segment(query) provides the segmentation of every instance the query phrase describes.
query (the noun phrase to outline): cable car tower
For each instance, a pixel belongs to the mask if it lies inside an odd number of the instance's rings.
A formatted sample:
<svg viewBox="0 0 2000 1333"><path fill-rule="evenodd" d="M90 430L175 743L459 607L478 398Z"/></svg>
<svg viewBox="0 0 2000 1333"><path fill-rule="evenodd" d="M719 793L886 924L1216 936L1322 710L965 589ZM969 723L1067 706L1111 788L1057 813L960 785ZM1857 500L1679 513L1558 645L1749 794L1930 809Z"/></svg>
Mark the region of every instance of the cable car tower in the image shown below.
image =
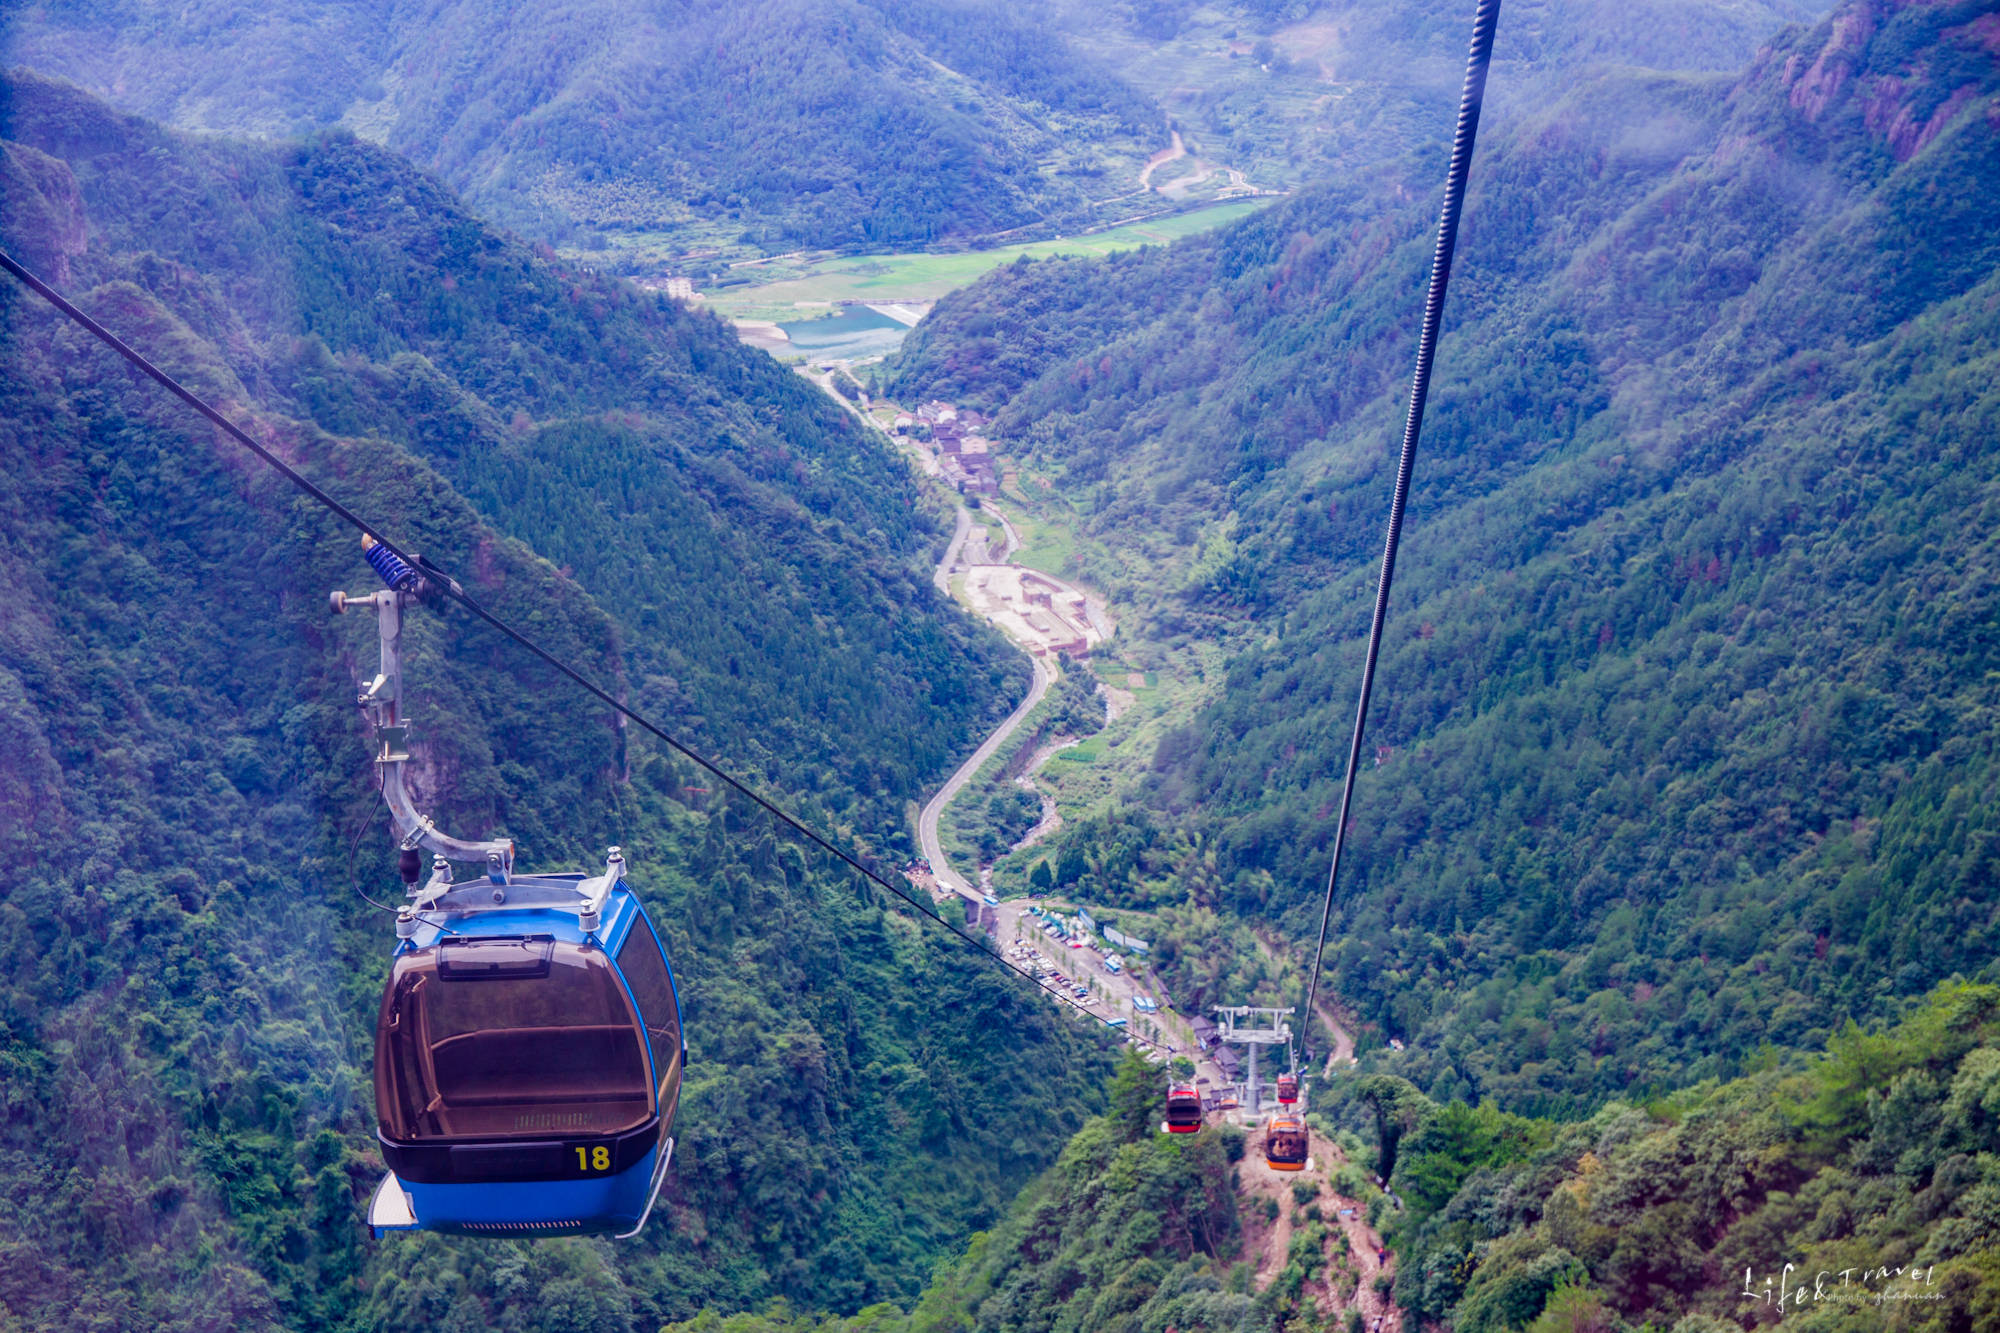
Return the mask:
<svg viewBox="0 0 2000 1333"><path fill-rule="evenodd" d="M1248 1111L1253 1117L1259 1114L1258 1051L1262 1046L1280 1046L1289 1050L1293 1035L1288 1020L1295 1010L1244 1006L1216 1008L1219 1029L1216 1038L1219 1043L1247 1046L1248 1050ZM1263 1026L1251 1026L1254 1019L1262 1022Z"/></svg>
<svg viewBox="0 0 2000 1333"><path fill-rule="evenodd" d="M611 847L601 873L518 874L509 840L467 841L447 835L415 807L406 782L408 728L401 712L401 618L426 594L426 579L385 547L364 538L364 553L387 587L367 595L330 594L333 613L366 609L376 614L381 666L358 699L374 727L375 765L393 826L408 903L396 916L396 948L379 1010L374 1067L379 1140L389 1170L371 1198L367 1220L376 1233L420 1229L499 1237L639 1233L665 1180L686 1054L676 984L660 940L626 881L621 849ZM472 878L454 880L453 863L479 866ZM430 878L420 885L422 850L431 852Z"/></svg>

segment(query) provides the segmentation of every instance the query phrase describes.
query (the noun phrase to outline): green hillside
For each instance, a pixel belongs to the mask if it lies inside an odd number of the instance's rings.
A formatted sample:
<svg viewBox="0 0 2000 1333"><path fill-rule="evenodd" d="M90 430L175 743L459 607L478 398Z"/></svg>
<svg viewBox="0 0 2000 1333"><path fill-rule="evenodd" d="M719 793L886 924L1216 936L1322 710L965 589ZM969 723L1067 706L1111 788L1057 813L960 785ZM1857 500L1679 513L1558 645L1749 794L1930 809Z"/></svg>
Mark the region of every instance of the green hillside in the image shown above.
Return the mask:
<svg viewBox="0 0 2000 1333"><path fill-rule="evenodd" d="M783 1296L835 1311L914 1294L934 1261L996 1215L1081 1121L1106 1066L1099 1044L738 806L462 613L422 613L405 635L424 807L474 837L505 830L529 867L587 865L621 842L680 971L692 1059L672 1184L638 1243L365 1241L358 1201L379 1174L366 1063L391 931L359 894L398 896L353 691L374 647L363 625L326 617L326 591L372 585L352 535L10 282L0 294L0 713L0 1065L7 1110L0 1136L0 1310L9 1329L636 1328ZM424 176L344 135L270 148L175 137L38 77L0 81L0 242L339 495L459 575L476 597L871 854L901 855L904 809L1019 697L1023 668L933 592L927 573L943 531L900 467L835 407L710 319L548 259L480 224ZM1031 1061L1032 1085L992 1076Z"/></svg>
<svg viewBox="0 0 2000 1333"><path fill-rule="evenodd" d="M168 10L121 4L17 10L0 30L0 57L78 82L135 111L190 129L274 137L347 126L436 172L490 218L551 241L590 243L605 231L672 235L679 248L712 254L743 242L775 252L806 246L910 247L1052 222L1072 228L1098 219L1093 201L1118 194L1164 137L1159 116L1144 98L1017 9L991 0L761 0L726 7L680 0L646 6L586 0L551 7L379 0L349 5L283 4L250 8L220 0Z"/></svg>
<svg viewBox="0 0 2000 1333"><path fill-rule="evenodd" d="M1372 1091L1406 1121L1393 1186L1408 1205L1390 1233L1403 1259L1396 1297L1409 1316L1448 1319L1466 1333L1527 1327L1539 1333L1646 1328L1711 1333L1776 1323L1813 1333L1866 1329L1915 1330L1983 1329L2000 1319L2000 999L1992 987L1945 987L1893 1028L1844 1031L1801 1072L1766 1070L1726 1084L1702 1086L1641 1108L1614 1102L1586 1120L1556 1125L1456 1103L1441 1107L1391 1079Z"/></svg>
<svg viewBox="0 0 2000 1333"><path fill-rule="evenodd" d="M1087 0L1052 0L1057 19L1076 46L1158 103L1171 116L1193 155L1243 170L1259 185L1289 189L1337 180L1386 188L1426 189L1442 169L1404 180L1408 155L1449 140L1454 99L1461 82L1471 7L1453 0L1408 0L1391 6L1358 0L1244 0L1234 4L1147 0L1108 6ZM1630 0L1611 6L1588 0L1535 0L1506 10L1507 39L1496 52L1491 96L1497 109L1539 101L1572 88L1576 70L1608 66L1734 72L1785 23L1815 21L1831 7L1829 0ZM1126 24L1104 22L1107 9L1131 16Z"/></svg>
<svg viewBox="0 0 2000 1333"><path fill-rule="evenodd" d="M1992 3L1847 8L1834 25L1784 35L1739 79L1608 75L1530 116L1497 116L1477 167L1383 663L1335 928L1333 984L1364 1020L1364 1047L1396 1036L1412 1049L1380 1060L1440 1097L1490 1098L1511 1109L1583 1114L1608 1099L1739 1072L1761 1047L1815 1049L1848 1017L1886 1016L1945 977L1987 969L1995 955L1993 688L1996 236L1975 203L1998 181ZM1132 777L1124 804L1068 836L1091 901L1172 901L1186 840L1209 838L1224 870L1218 901L1237 914L1315 928L1416 309L1435 202L1394 210L1326 189L1207 237L1112 264L1016 265L945 302L905 348L893 390L997 405L1009 446L1079 504L1087 573L1160 644L1220 633L1242 645L1207 709ZM1220 1000L1189 972L1190 1001Z"/></svg>
<svg viewBox="0 0 2000 1333"><path fill-rule="evenodd" d="M1952 984L1879 1031L1844 1030L1802 1067L1702 1085L1642 1106L1617 1101L1578 1121L1557 1122L1435 1101L1396 1077L1345 1078L1332 1085L1338 1113L1366 1128L1396 1201L1357 1184L1396 1255L1394 1293L1405 1326L1446 1327L1465 1333L1725 1333L1776 1326L1816 1333L1930 1333L1991 1327L2000 1314L2000 990ZM910 1314L884 1304L849 1318L821 1318L780 1305L724 1318L709 1311L667 1333L940 1333L944 1330L1260 1333L1356 1325L1326 1318L1319 1293L1323 1204L1299 1199L1287 1266L1260 1292L1244 1260L1242 1173L1263 1170L1239 1129L1216 1129L1189 1142L1160 1134L1129 1109L1160 1110L1158 1092L1140 1098L1144 1067L1128 1060L1112 1089L1112 1114L1089 1122L1005 1219L943 1267Z"/></svg>
<svg viewBox="0 0 2000 1333"><path fill-rule="evenodd" d="M706 284L755 274L724 267L742 256L827 247L866 252L1030 240L1175 209L1245 188L1282 189L1336 177L1396 189L1408 154L1443 135L1463 49L1462 16L1445 0L1387 8L1350 3L1033 0L759 0L725 7L679 0L644 6L589 0L542 6L384 0L339 5L198 0L171 10L134 3L17 6L0 19L0 58L74 81L123 107L185 129L277 138L345 127L434 171L485 215L523 232L637 271L684 270ZM1515 45L1501 55L1503 100L1600 65L1733 70L1780 24L1821 14L1826 0L1645 0L1616 9L1570 0L1510 14ZM1148 157L1168 146L1169 124L1183 132L1188 154L1139 179Z"/></svg>
<svg viewBox="0 0 2000 1333"><path fill-rule="evenodd" d="M1237 1186L1244 1156L1245 1137L1235 1129L1185 1138L1157 1132L1165 1107L1164 1073L1128 1052L1111 1084L1109 1113L1084 1125L1049 1170L1024 1191L1007 1217L935 1274L923 1297L907 1315L891 1304L830 1320L779 1306L725 1319L709 1312L662 1333L944 1333L948 1331L1200 1329L1220 1333L1270 1333L1296 1308L1309 1263L1303 1257L1264 1292L1251 1294L1249 1266L1238 1262L1243 1240Z"/></svg>

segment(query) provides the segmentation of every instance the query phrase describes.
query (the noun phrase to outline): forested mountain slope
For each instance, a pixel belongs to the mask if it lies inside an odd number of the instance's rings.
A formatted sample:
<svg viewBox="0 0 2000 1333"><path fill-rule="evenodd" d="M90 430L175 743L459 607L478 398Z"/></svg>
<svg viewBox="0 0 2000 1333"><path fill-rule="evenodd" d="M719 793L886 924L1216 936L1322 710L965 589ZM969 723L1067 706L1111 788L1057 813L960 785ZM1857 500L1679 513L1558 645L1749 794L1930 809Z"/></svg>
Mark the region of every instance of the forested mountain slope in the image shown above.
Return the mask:
<svg viewBox="0 0 2000 1333"><path fill-rule="evenodd" d="M1555 1111L1736 1070L1763 1044L1812 1049L1845 1017L1881 1014L1954 972L1987 969L1996 953L1994 530L2000 239L1978 206L2000 181L2000 16L1991 2L1847 5L1819 28L1784 34L1740 78L1605 76L1529 118L1497 116L1478 162L1397 588L1335 927L1334 982L1374 1034L1411 1044L1393 1063L1434 1093ZM1129 806L1075 832L1091 900L1185 895L1174 868L1197 833L1219 853L1227 908L1308 930L1323 877L1435 200L1384 211L1329 189L1202 240L1108 265L1018 265L948 300L905 352L898 392L962 394L996 405L1011 444L1086 499L1086 527L1109 553L1086 572L1152 613L1155 636L1221 623L1246 642L1208 710L1164 745Z"/></svg>
<svg viewBox="0 0 2000 1333"><path fill-rule="evenodd" d="M505 831L530 867L587 866L618 841L678 963L692 1058L670 1191L640 1243L457 1244L426 1237L366 1243L357 1198L379 1172L366 1067L390 929L356 893L398 894L353 692L375 649L367 626L325 616L328 590L372 586L354 536L12 283L0 291L0 845L9 869L0 891L0 1308L21 1328L639 1327L783 1294L830 1309L913 1292L930 1265L1052 1158L1093 1094L1104 1060L1045 1008L794 846L463 614L421 612L404 636L425 807L468 836ZM21 75L0 83L0 242L346 500L458 574L480 600L850 838L892 852L906 804L1011 704L1021 670L933 593L926 571L939 531L902 470L832 404L705 317L549 260L479 224L425 176L345 136L271 148L179 137L116 113L69 87ZM1033 1085L995 1084L993 1068L1032 1059Z"/></svg>
<svg viewBox="0 0 2000 1333"><path fill-rule="evenodd" d="M1877 1031L1844 1030L1801 1070L1765 1069L1729 1083L1703 1085L1641 1108L1618 1102L1581 1121L1557 1125L1456 1103L1440 1107L1392 1077L1364 1085L1394 1137L1394 1186L1408 1209L1389 1211L1400 1267L1395 1296L1410 1316L1448 1319L1463 1333L1530 1327L1539 1333L1647 1328L1706 1333L1781 1324L1811 1333L1845 1330L1977 1330L2000 1322L2000 992L1991 986L1943 986L1899 1022Z"/></svg>
<svg viewBox="0 0 2000 1333"><path fill-rule="evenodd" d="M590 248L608 233L691 255L685 266L707 275L721 247L857 246L910 248L1032 228L1063 232L1174 204L1139 187L1140 167L1178 125L1195 155L1235 168L1266 189L1342 176L1396 189L1408 153L1445 133L1464 40L1462 6L1441 0L1391 6L1287 0L1196 5L1186 0L835 0L761 0L725 6L678 0L497 5L459 0L375 0L339 5L201 0L169 9L124 0L104 5L17 7L0 21L0 59L77 81L126 108L188 129L279 137L344 125L436 171L486 214L547 241ZM1536 96L1582 68L1607 64L1669 69L1735 69L1781 23L1822 14L1827 0L1637 0L1613 9L1584 0L1554 0L1509 11L1513 46L1501 55L1500 98Z"/></svg>
<svg viewBox="0 0 2000 1333"><path fill-rule="evenodd" d="M0 58L78 81L131 108L189 129L278 136L347 124L437 172L490 217L549 240L586 240L595 229L684 231L689 245L749 238L774 250L831 245L911 246L1053 220L1073 226L1095 219L1090 201L1127 192L1140 163L1166 140L1163 120L1146 99L1010 5L984 0L761 0L721 6L694 0L493 5L482 0L373 0L349 5L200 3L168 10L136 4L20 11L0 33Z"/></svg>
<svg viewBox="0 0 2000 1333"><path fill-rule="evenodd" d="M1777 1326L1813 1333L1983 1331L2000 1319L2000 990L1949 984L1879 1031L1846 1030L1797 1070L1769 1069L1639 1106L1617 1102L1567 1124L1432 1100L1395 1076L1345 1077L1323 1086L1319 1103L1367 1127L1374 1168L1388 1173L1395 1203L1344 1167L1336 1187L1366 1196L1365 1210L1394 1247L1393 1290L1404 1327L1447 1327L1463 1333L1726 1333ZM1113 1085L1109 1115L1089 1122L1005 1219L941 1269L910 1314L879 1306L850 1319L826 1319L778 1308L722 1319L707 1313L666 1333L921 1333L1088 1329L1095 1333L1269 1333L1309 1327L1354 1328L1357 1312L1329 1324L1322 1301L1332 1285L1352 1291L1353 1268L1330 1266L1322 1237L1328 1204L1310 1175L1289 1202L1294 1229L1283 1269L1258 1292L1244 1242L1252 1212L1235 1186L1261 1171L1259 1135L1216 1126L1190 1142L1154 1131L1161 1099L1143 1096L1143 1067L1125 1064Z"/></svg>
<svg viewBox="0 0 2000 1333"><path fill-rule="evenodd" d="M1129 1050L1111 1081L1108 1114L1085 1123L1049 1170L1024 1190L1007 1217L940 1269L908 1315L889 1305L865 1310L854 1318L828 1319L779 1307L724 1319L707 1313L662 1333L924 1333L1048 1329L1117 1333L1174 1327L1211 1333L1268 1333L1313 1302L1300 1291L1308 1275L1317 1276L1316 1250L1302 1238L1282 1276L1262 1292L1252 1293L1250 1265L1240 1263L1245 1231L1239 1212L1239 1172L1266 1169L1245 1157L1245 1134L1234 1127L1190 1138L1158 1132L1165 1109L1165 1071Z"/></svg>
<svg viewBox="0 0 2000 1333"><path fill-rule="evenodd" d="M1448 141L1472 7L1461 0L1406 0L1392 5L1363 0L1244 0L1229 5L1182 0L1140 0L1108 6L1095 0L1043 0L1074 43L1158 103L1172 118L1192 153L1248 172L1259 185L1289 188L1340 180L1392 190L1403 184L1410 154ZM1735 72L1785 23L1817 20L1831 7L1830 0L1630 0L1611 6L1593 0L1518 0L1507 8L1508 44L1496 54L1491 94L1499 109L1563 94L1581 70L1603 66ZM1426 168L1413 188L1427 190L1439 171ZM1124 11L1126 22L1106 21Z"/></svg>

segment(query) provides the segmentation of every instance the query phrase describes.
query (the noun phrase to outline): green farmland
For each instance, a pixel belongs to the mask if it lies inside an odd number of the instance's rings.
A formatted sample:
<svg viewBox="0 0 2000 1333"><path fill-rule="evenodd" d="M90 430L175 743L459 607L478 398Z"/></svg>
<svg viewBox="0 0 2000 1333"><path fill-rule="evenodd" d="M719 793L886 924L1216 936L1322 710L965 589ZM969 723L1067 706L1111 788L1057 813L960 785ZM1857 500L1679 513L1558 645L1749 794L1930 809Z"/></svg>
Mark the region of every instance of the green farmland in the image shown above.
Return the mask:
<svg viewBox="0 0 2000 1333"><path fill-rule="evenodd" d="M1087 235L958 253L919 253L852 256L816 255L777 260L735 273L768 275L769 281L705 292L710 306L726 318L797 319L800 306L849 302L928 303L1000 266L1022 257L1106 255L1115 251L1162 244L1235 221L1263 206L1268 199L1251 199L1130 224Z"/></svg>

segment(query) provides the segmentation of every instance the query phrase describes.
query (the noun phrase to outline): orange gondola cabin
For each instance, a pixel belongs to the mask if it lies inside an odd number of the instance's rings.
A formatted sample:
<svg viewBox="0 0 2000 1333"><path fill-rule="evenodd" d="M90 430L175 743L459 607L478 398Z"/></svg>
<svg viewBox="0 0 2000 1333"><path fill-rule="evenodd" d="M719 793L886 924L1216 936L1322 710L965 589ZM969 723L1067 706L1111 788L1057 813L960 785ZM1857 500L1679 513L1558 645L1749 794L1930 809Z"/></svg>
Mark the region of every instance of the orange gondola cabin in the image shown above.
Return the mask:
<svg viewBox="0 0 2000 1333"><path fill-rule="evenodd" d="M1309 1153L1309 1134L1303 1121L1298 1116L1280 1115L1272 1119L1266 1131L1264 1148L1266 1163L1272 1170L1297 1171L1304 1169Z"/></svg>

